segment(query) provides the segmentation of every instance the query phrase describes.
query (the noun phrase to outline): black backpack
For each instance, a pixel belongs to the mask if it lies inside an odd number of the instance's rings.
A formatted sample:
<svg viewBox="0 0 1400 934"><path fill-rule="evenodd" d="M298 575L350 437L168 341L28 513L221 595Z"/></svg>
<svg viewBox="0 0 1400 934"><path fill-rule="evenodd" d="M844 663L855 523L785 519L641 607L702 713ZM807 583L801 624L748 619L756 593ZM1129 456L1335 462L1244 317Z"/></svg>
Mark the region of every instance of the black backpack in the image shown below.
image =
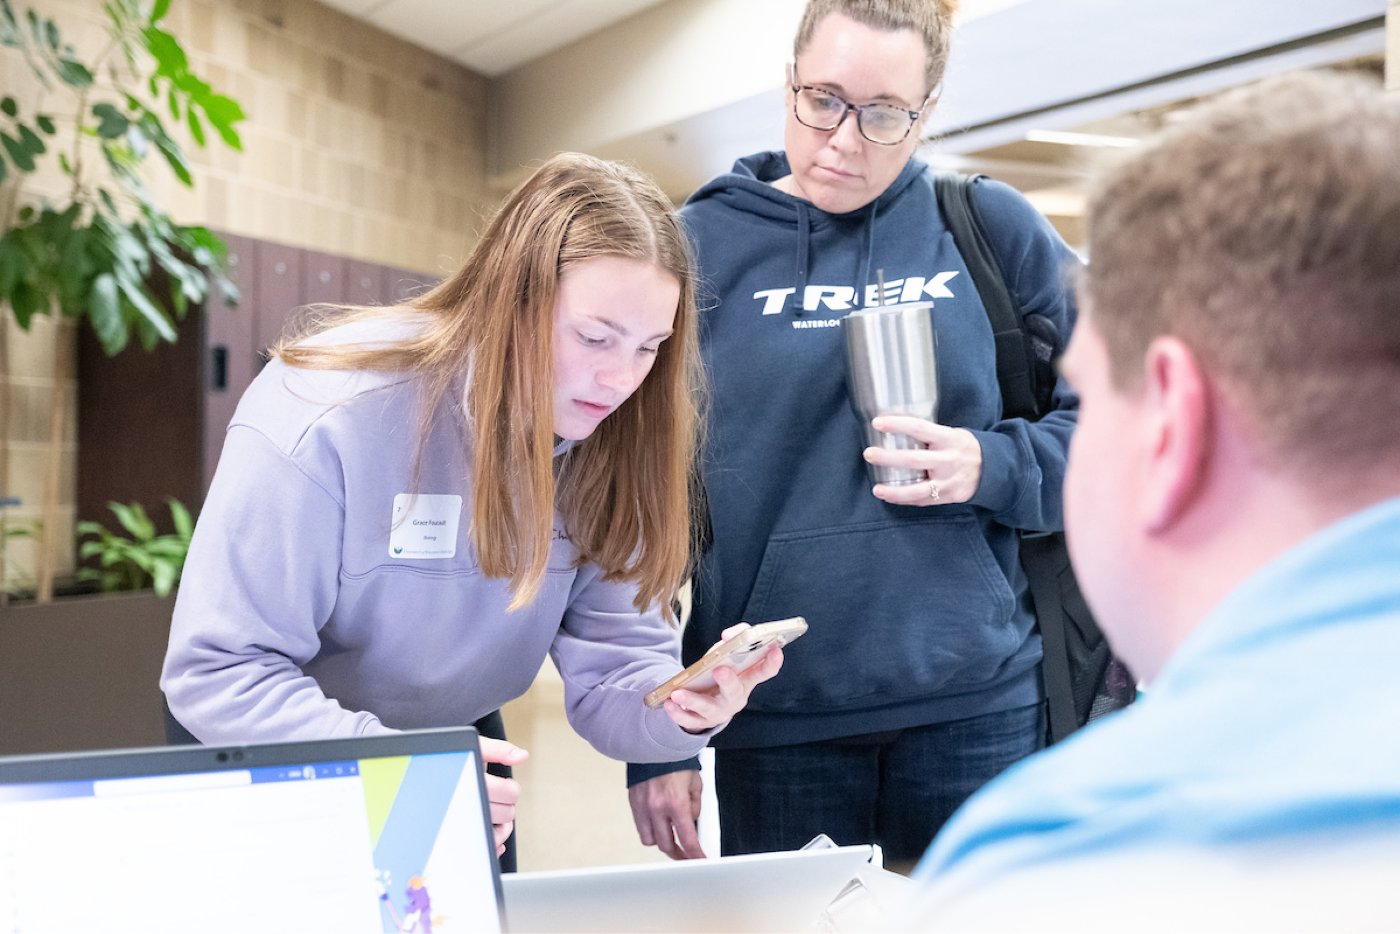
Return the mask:
<svg viewBox="0 0 1400 934"><path fill-rule="evenodd" d="M1135 696L1135 682L1126 668L1113 655L1081 594L1071 566L1063 533L1021 532L1020 554L1043 644L1043 670L1048 716L1047 742L1057 742L1090 720L1127 705ZM1002 390L1004 416L1036 420L1049 410L1056 377L1053 363L1063 348L1060 334L1049 320L1037 314L1023 315L1010 292L977 213L972 190L979 176L939 172L935 177L936 194L944 218L985 307L995 338L998 383Z"/></svg>

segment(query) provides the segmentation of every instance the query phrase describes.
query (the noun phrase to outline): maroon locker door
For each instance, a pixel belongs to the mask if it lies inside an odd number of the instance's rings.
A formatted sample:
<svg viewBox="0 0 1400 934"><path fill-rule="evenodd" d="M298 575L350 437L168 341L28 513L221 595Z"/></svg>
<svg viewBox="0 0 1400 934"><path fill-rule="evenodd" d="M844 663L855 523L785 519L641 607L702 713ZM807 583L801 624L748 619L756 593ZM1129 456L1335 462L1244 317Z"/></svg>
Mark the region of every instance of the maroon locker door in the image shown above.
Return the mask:
<svg viewBox="0 0 1400 934"><path fill-rule="evenodd" d="M349 300L349 291L347 279L347 262L345 258L306 249L303 256L303 282L301 298L301 305L309 305L321 303L342 304Z"/></svg>
<svg viewBox="0 0 1400 934"><path fill-rule="evenodd" d="M162 532L174 531L164 500L172 496L188 506L197 506L203 493L197 440L202 430L201 393L198 384L202 306L191 306L176 327L177 341L160 343L148 352L136 341L115 356L108 357L86 322L77 331L77 454L76 499L77 519L97 521L112 529L118 528L108 502L141 502ZM156 288L169 287L161 281Z"/></svg>
<svg viewBox="0 0 1400 934"><path fill-rule="evenodd" d="M228 248L228 276L238 290L238 299L231 305L212 288L203 319L204 327L202 371L203 401L201 452L203 491L207 492L221 451L225 432L242 394L257 373L253 312L256 288L255 281L257 242L247 237L220 234Z"/></svg>
<svg viewBox="0 0 1400 934"><path fill-rule="evenodd" d="M389 300L387 285L388 275L386 268L380 265L358 260L346 260L346 283L347 301L354 305L386 305Z"/></svg>
<svg viewBox="0 0 1400 934"><path fill-rule="evenodd" d="M265 353L281 336L302 302L304 251L297 247L259 241L256 257L253 311L254 331L254 349L259 358L255 364L259 369L266 360Z"/></svg>

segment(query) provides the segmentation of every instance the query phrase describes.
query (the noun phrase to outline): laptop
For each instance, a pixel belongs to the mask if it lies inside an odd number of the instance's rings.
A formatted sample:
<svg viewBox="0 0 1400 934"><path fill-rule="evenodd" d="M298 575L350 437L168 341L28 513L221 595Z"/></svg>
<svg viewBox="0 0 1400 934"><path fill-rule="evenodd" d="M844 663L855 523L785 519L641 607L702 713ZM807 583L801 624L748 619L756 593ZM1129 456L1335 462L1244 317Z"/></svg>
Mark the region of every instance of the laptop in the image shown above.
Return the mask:
<svg viewBox="0 0 1400 934"><path fill-rule="evenodd" d="M328 934L495 932L502 928L501 889L475 730L464 728L349 739L222 747L174 747L0 758L0 930L20 934L70 932L324 932Z"/></svg>
<svg viewBox="0 0 1400 934"><path fill-rule="evenodd" d="M508 874L502 878L508 929L517 932L672 932L815 931L821 929L822 914L853 878L879 865L873 845L843 846L672 862Z"/></svg>

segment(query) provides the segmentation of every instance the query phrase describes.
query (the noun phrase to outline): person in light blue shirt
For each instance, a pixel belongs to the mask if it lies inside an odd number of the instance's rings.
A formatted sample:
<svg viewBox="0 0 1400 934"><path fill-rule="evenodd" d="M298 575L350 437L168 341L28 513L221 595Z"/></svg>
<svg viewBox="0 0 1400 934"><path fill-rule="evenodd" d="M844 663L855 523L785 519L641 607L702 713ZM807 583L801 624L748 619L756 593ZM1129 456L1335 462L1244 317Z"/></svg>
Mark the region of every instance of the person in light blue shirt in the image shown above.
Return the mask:
<svg viewBox="0 0 1400 934"><path fill-rule="evenodd" d="M940 834L916 870L917 894L902 921L915 929L1400 929L1400 405L1400 104L1358 77L1300 73L1228 93L1100 174L1089 199L1089 267L1080 284L1081 318L1062 365L1081 402L1064 489L1067 533L1081 583L1115 650L1146 683L1143 700L1014 767L970 799Z"/></svg>

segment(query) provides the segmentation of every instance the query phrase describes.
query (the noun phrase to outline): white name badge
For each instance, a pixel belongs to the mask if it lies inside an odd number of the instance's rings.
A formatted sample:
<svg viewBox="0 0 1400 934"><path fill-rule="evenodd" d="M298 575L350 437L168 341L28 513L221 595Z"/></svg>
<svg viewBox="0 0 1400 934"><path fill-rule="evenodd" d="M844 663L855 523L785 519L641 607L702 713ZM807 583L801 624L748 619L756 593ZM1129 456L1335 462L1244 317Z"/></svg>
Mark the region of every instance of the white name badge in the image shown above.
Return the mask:
<svg viewBox="0 0 1400 934"><path fill-rule="evenodd" d="M393 503L393 516L388 551L390 558L417 560L455 557L458 529L462 508L462 496L449 494L420 494L400 493L395 496Z"/></svg>

